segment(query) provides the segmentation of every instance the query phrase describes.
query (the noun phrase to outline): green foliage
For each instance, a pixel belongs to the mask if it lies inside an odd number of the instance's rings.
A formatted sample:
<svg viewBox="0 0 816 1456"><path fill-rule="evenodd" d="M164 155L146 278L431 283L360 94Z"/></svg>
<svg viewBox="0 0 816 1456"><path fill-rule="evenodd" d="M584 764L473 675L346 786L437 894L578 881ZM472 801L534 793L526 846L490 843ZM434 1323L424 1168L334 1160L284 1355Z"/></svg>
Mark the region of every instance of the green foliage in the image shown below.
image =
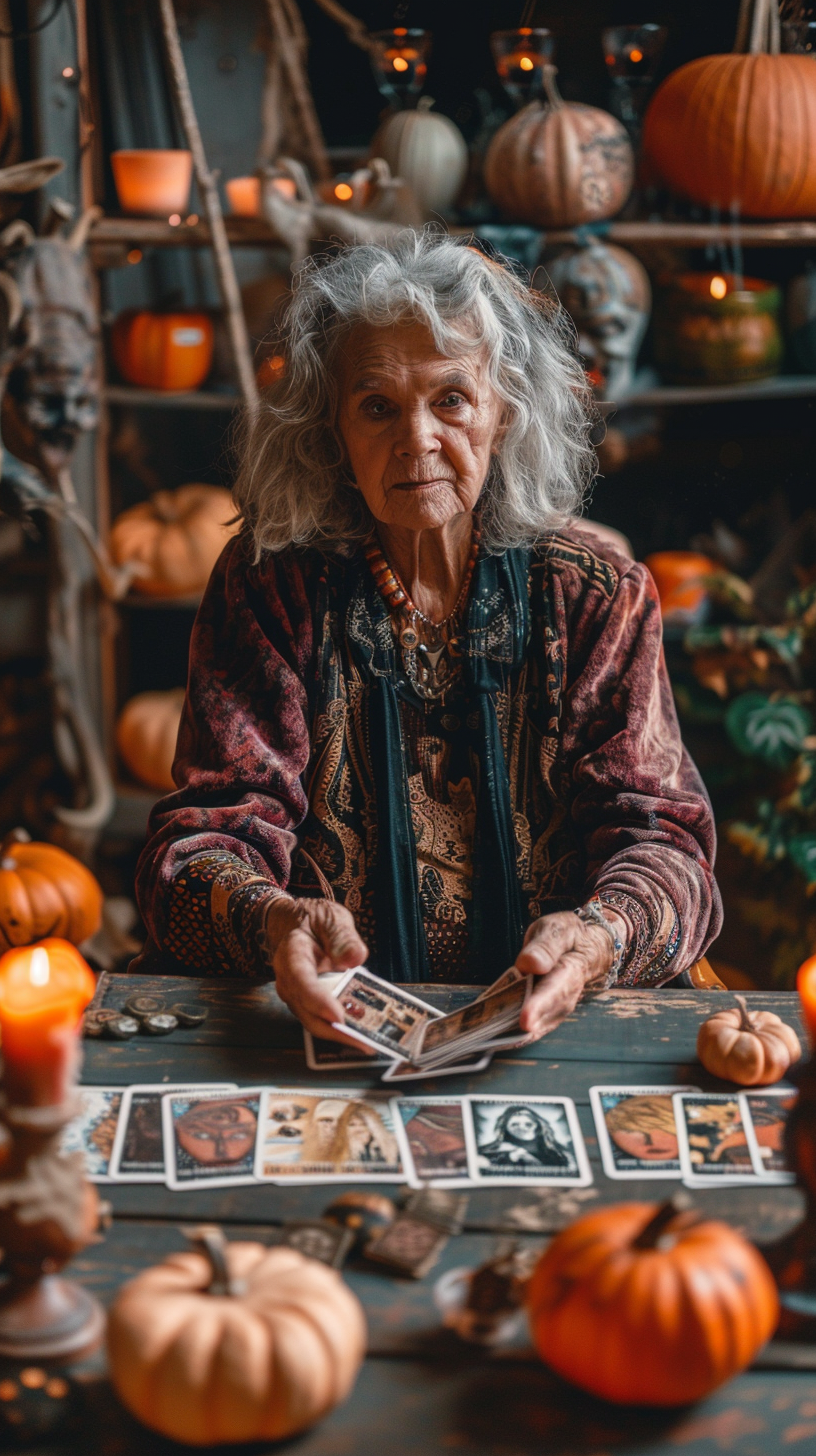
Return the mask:
<svg viewBox="0 0 816 1456"><path fill-rule="evenodd" d="M784 770L794 762L813 726L812 716L795 697L771 696L757 692L747 692L734 699L728 708L725 719L726 729L731 740L740 752L750 757L754 757L774 769Z"/></svg>

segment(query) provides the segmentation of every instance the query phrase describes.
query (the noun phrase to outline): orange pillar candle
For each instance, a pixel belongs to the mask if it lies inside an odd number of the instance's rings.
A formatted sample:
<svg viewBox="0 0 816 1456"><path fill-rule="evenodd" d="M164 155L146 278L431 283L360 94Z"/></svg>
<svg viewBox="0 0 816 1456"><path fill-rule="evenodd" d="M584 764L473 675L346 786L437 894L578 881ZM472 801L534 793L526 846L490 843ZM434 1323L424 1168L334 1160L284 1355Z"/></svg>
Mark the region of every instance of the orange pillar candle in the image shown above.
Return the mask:
<svg viewBox="0 0 816 1456"><path fill-rule="evenodd" d="M93 997L95 986L94 975L78 951L65 940L50 937L37 945L11 949L0 960L0 1036L3 1066L3 1090L11 1106L54 1106L66 1101L79 1066L78 1029L82 1013Z"/></svg>
<svg viewBox="0 0 816 1456"><path fill-rule="evenodd" d="M816 1047L816 954L804 961L797 972L797 987L804 1018L812 1047Z"/></svg>

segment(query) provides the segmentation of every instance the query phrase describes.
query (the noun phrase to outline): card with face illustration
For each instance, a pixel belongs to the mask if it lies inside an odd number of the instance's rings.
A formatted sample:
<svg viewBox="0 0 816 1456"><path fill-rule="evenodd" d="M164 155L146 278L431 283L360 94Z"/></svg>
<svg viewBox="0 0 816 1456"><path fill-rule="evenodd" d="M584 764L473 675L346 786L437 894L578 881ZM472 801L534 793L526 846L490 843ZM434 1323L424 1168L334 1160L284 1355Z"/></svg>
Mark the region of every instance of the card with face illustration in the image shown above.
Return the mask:
<svg viewBox="0 0 816 1456"><path fill-rule="evenodd" d="M333 994L343 1007L344 1020L335 1027L377 1053L385 1053L394 1061L406 1055L428 1022L439 1019L442 1013L424 1001L358 967L349 971L342 981L333 989Z"/></svg>
<svg viewBox="0 0 816 1456"><path fill-rule="evenodd" d="M604 1172L612 1180L681 1178L676 1119L672 1098L675 1092L691 1092L699 1090L690 1085L648 1086L594 1086L590 1088L590 1097Z"/></svg>
<svg viewBox="0 0 816 1456"><path fill-rule="evenodd" d="M278 1183L405 1182L406 1174L395 1129L395 1113L391 1099L349 1088L268 1088L263 1098L255 1167L257 1178Z"/></svg>
<svg viewBox="0 0 816 1456"><path fill-rule="evenodd" d="M592 1182L592 1175L574 1103L570 1098L554 1096L473 1096L462 1099L465 1105L465 1127L470 1175L474 1186L589 1186Z"/></svg>
<svg viewBox="0 0 816 1456"><path fill-rule="evenodd" d="M419 1188L428 1183L442 1188L468 1186L469 1178L464 1106L463 1099L454 1097L433 1096L429 1097L400 1097L396 1103L396 1129L410 1185Z"/></svg>
<svg viewBox="0 0 816 1456"><path fill-rule="evenodd" d="M212 1085L157 1084L133 1085L125 1089L109 1169L111 1181L148 1183L165 1181L165 1166L162 1121L162 1097L171 1093L187 1093L200 1096L234 1088L236 1084L221 1083Z"/></svg>
<svg viewBox="0 0 816 1456"><path fill-rule="evenodd" d="M255 1151L262 1089L243 1089L222 1092L192 1091L170 1093L162 1097L162 1117L164 1152L167 1185L173 1189L202 1188L254 1183Z"/></svg>
<svg viewBox="0 0 816 1456"><path fill-rule="evenodd" d="M680 1162L683 1181L689 1186L706 1187L754 1183L757 1179L747 1138L743 1111L738 1093L674 1093L673 1100L677 1125Z"/></svg>
<svg viewBox="0 0 816 1456"><path fill-rule="evenodd" d="M111 1182L110 1165L124 1089L120 1087L100 1087L84 1086L77 1089L81 1106L80 1112L64 1129L60 1142L60 1151L64 1154L80 1152L84 1155L86 1176L89 1180L100 1183Z"/></svg>
<svg viewBox="0 0 816 1456"><path fill-rule="evenodd" d="M787 1120L797 1101L798 1093L792 1087L776 1087L739 1093L748 1144L755 1170L764 1182L783 1183L795 1183L796 1176L788 1167L785 1156L785 1137Z"/></svg>

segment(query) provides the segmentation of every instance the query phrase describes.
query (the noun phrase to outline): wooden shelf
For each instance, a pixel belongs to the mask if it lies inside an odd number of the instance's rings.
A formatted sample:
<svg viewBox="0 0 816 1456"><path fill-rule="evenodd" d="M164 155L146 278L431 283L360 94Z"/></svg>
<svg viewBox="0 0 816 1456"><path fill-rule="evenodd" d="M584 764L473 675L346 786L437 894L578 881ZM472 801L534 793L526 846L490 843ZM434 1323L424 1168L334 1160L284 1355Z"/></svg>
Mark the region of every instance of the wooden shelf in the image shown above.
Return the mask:
<svg viewBox="0 0 816 1456"><path fill-rule="evenodd" d="M139 408L177 408L231 412L241 406L242 399L234 392L198 391L181 392L148 390L125 385L107 385L103 390L103 397L108 404L124 405Z"/></svg>
<svg viewBox="0 0 816 1456"><path fill-rule="evenodd" d="M782 375L766 379L719 386L709 385L692 386L658 385L638 389L631 395L615 404L617 411L634 407L664 407L760 400L775 400L816 396L816 374L810 375Z"/></svg>
<svg viewBox="0 0 816 1456"><path fill-rule="evenodd" d="M197 611L202 599L201 594L188 596L168 597L156 597L130 592L118 603L119 607L141 610L155 611L160 610L169 611L178 610Z"/></svg>
<svg viewBox="0 0 816 1456"><path fill-rule="evenodd" d="M816 246L816 223L816 219L807 221L719 223L665 220L640 220L612 222L602 234L606 240L631 247L665 244L681 247L704 247L713 244L740 243L743 248ZM209 225L202 220L189 227L185 222L175 227L161 219L110 216L99 219L90 230L90 244L100 249L119 246L205 247L210 245ZM284 246L278 236L262 218L226 217L228 239L233 246ZM577 229L555 229L542 235L547 245L569 243L582 234ZM469 228L453 227L451 231L458 234L471 232Z"/></svg>

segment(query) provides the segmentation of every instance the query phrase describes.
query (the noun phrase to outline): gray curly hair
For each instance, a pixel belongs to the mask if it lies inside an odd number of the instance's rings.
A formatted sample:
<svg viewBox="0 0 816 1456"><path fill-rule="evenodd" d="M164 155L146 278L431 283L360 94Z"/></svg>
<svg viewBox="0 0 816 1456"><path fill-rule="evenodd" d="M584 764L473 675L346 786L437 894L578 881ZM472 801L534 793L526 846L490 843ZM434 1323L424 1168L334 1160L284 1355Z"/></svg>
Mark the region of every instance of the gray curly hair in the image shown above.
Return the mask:
<svg viewBox="0 0 816 1456"><path fill-rule="evenodd" d="M463 242L429 230L401 232L390 245L366 244L346 247L328 260L309 260L300 271L273 345L286 362L284 375L246 427L234 496L254 539L256 554L307 544L342 552L371 535L372 518L351 477L338 427L338 352L350 329L359 324L387 327L408 319L426 324L440 353L448 357L484 349L491 384L506 406L506 426L481 495L482 544L491 553L536 541L578 512L597 465L589 436L595 416L590 389L572 349L575 331L558 303L531 290L515 273Z"/></svg>

